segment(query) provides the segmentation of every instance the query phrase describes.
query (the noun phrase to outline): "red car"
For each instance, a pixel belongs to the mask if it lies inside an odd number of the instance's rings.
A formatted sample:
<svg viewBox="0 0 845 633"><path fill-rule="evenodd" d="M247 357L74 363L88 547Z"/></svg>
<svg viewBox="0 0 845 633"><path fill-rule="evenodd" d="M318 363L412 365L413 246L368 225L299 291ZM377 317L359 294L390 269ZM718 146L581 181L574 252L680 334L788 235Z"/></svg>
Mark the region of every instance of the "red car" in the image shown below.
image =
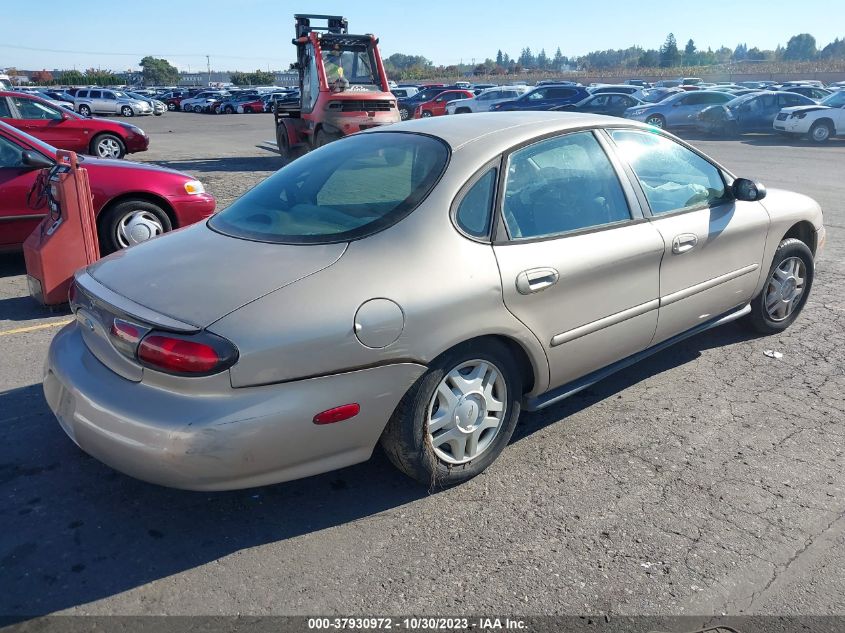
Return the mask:
<svg viewBox="0 0 845 633"><path fill-rule="evenodd" d="M100 247L103 255L145 240L164 232L203 220L214 212L216 202L213 196L204 192L202 184L186 174L156 166L123 161L84 157L81 164L87 169L97 220ZM46 208L43 204L32 209L28 195L41 168L52 164L56 158L55 148L0 121L0 251L18 250L26 238L46 214Z"/></svg>
<svg viewBox="0 0 845 633"><path fill-rule="evenodd" d="M239 104L237 108L237 113L245 113L264 112L264 102L260 97L256 97L256 99Z"/></svg>
<svg viewBox="0 0 845 633"><path fill-rule="evenodd" d="M471 90L448 90L441 93L431 100L420 104L415 110L413 118L417 119L444 115L446 111L446 104L454 100L472 98L476 95Z"/></svg>
<svg viewBox="0 0 845 633"><path fill-rule="evenodd" d="M149 138L144 131L133 125L101 118L85 118L69 110L55 106L35 95L0 90L0 120L58 148L105 158L122 158L125 154L146 151L149 145Z"/></svg>

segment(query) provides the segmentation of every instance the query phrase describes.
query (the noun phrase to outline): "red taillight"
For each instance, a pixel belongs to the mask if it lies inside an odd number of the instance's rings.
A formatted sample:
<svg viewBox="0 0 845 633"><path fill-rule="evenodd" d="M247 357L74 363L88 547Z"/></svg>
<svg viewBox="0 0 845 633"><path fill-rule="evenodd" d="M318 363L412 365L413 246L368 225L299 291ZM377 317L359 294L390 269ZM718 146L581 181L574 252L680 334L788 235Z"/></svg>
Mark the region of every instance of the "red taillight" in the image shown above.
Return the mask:
<svg viewBox="0 0 845 633"><path fill-rule="evenodd" d="M321 412L314 416L313 423L318 425L331 424L349 419L357 415L360 411L360 405L356 403L350 403Z"/></svg>
<svg viewBox="0 0 845 633"><path fill-rule="evenodd" d="M206 374L216 369L223 359L215 348L205 343L178 338L160 334L152 334L145 337L139 346L137 354L139 360L154 367L168 372L184 374Z"/></svg>
<svg viewBox="0 0 845 633"><path fill-rule="evenodd" d="M130 357L134 356L135 351L142 336L147 330L142 330L139 326L118 318L114 318L109 333L111 337L113 345L121 352Z"/></svg>

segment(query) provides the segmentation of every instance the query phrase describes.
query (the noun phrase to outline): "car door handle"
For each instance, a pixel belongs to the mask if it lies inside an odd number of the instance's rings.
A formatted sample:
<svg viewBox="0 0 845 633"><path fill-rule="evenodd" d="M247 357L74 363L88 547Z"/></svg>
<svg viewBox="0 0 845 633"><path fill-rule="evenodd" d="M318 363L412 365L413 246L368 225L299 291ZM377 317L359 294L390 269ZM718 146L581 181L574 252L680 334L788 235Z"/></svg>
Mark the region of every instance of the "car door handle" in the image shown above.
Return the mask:
<svg viewBox="0 0 845 633"><path fill-rule="evenodd" d="M553 268L544 267L531 269L519 273L516 280L516 288L519 293L525 295L541 291L557 283L560 276L557 270Z"/></svg>
<svg viewBox="0 0 845 633"><path fill-rule="evenodd" d="M672 248L673 254L683 254L693 249L697 245L698 239L695 234L682 234L677 236L673 239Z"/></svg>

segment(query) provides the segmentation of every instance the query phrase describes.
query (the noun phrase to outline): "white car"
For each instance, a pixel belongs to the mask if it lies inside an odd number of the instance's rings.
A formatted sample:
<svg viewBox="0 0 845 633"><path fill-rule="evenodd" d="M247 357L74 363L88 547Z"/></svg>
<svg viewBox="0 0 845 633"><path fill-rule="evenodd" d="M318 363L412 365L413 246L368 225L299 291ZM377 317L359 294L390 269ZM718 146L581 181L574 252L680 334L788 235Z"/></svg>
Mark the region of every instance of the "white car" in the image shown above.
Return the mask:
<svg viewBox="0 0 845 633"><path fill-rule="evenodd" d="M446 114L459 114L477 112L485 112L490 111L491 107L498 103L515 99L527 92L528 88L520 86L502 86L500 87L488 88L473 98L455 100L447 104L446 109Z"/></svg>
<svg viewBox="0 0 845 633"><path fill-rule="evenodd" d="M796 106L782 109L773 122L774 129L780 132L791 134L807 135L810 140L817 143L827 142L832 136L845 135L845 91L838 91L829 95L817 105Z"/></svg>

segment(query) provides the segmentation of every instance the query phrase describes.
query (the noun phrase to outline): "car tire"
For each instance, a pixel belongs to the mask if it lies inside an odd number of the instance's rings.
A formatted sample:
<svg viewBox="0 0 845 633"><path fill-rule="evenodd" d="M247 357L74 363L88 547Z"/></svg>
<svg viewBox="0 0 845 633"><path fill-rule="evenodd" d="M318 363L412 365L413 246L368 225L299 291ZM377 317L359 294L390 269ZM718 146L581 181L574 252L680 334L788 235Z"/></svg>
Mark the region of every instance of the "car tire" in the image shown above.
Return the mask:
<svg viewBox="0 0 845 633"><path fill-rule="evenodd" d="M134 112L132 108L129 106L123 106L121 109L121 115L125 117L130 117L134 116Z"/></svg>
<svg viewBox="0 0 845 633"><path fill-rule="evenodd" d="M167 105L168 111L176 111L177 109L177 105L174 103L168 103Z"/></svg>
<svg viewBox="0 0 845 633"><path fill-rule="evenodd" d="M666 121L664 117L658 114L654 114L646 118L645 123L659 129L665 129L666 125Z"/></svg>
<svg viewBox="0 0 845 633"><path fill-rule="evenodd" d="M247 114L252 113L253 109L249 106L247 106L243 108L243 113Z"/></svg>
<svg viewBox="0 0 845 633"><path fill-rule="evenodd" d="M230 105L227 105L224 109L225 114L233 114L235 113L235 109Z"/></svg>
<svg viewBox="0 0 845 633"><path fill-rule="evenodd" d="M132 199L123 201L106 210L100 217L98 223L98 233L101 255L106 255L172 230L172 224L168 215L162 207L148 200L142 199Z"/></svg>
<svg viewBox="0 0 845 633"><path fill-rule="evenodd" d="M421 118L429 118L433 116L431 112L423 110L421 114Z"/></svg>
<svg viewBox="0 0 845 633"><path fill-rule="evenodd" d="M831 124L825 121L819 121L813 124L808 134L808 138L814 143L820 144L825 143L835 134Z"/></svg>
<svg viewBox="0 0 845 633"><path fill-rule="evenodd" d="M782 240L776 251L763 289L751 302L752 311L747 318L747 322L753 329L762 334L773 334L781 332L791 325L803 309L811 290L814 278L814 258L810 249L803 241L793 238Z"/></svg>
<svg viewBox="0 0 845 633"><path fill-rule="evenodd" d="M277 125L276 134L277 147L280 155L285 161L287 163L296 159L304 154L304 149L298 147L293 149L290 145L286 130L283 125Z"/></svg>
<svg viewBox="0 0 845 633"><path fill-rule="evenodd" d="M467 108L458 108L457 110L456 108L455 114L462 114L471 113L471 110Z"/></svg>
<svg viewBox="0 0 845 633"><path fill-rule="evenodd" d="M410 116L410 114L408 108L404 107L400 107L399 110L400 120L408 120Z"/></svg>
<svg viewBox="0 0 845 633"><path fill-rule="evenodd" d="M89 146L90 154L99 158L110 159L122 159L126 154L126 148L125 144L121 138L113 134L107 133L96 135Z"/></svg>
<svg viewBox="0 0 845 633"><path fill-rule="evenodd" d="M519 418L522 393L522 378L507 347L496 341L484 341L465 344L445 353L433 361L427 370L405 394L392 415L381 437L381 444L389 460L401 471L430 488L451 486L462 483L483 472L498 456L509 442ZM456 399L449 413L438 415L445 405L444 394ZM479 382L476 386L462 378L466 371ZM493 419L498 420L496 427L483 428L485 421ZM432 422L438 423L439 427L431 432ZM488 391L483 380L492 385ZM495 403L500 409L487 408ZM486 365L488 371L482 370L482 365Z"/></svg>
<svg viewBox="0 0 845 633"><path fill-rule="evenodd" d="M78 110L79 114L83 116L84 117L90 117L91 115L91 110L89 106L82 104L84 105L80 105Z"/></svg>

